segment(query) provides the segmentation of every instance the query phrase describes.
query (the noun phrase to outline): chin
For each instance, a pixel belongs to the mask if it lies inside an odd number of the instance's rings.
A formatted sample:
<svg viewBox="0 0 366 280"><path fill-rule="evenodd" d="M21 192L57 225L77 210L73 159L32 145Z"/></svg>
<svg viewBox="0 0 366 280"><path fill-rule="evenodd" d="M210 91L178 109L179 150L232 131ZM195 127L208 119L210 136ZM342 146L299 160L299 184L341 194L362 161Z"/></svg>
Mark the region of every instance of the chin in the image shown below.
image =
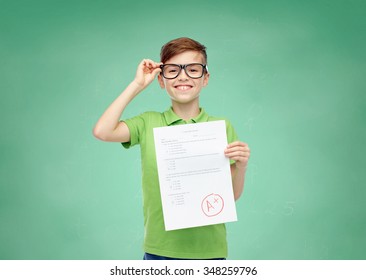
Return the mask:
<svg viewBox="0 0 366 280"><path fill-rule="evenodd" d="M177 98L179 99L175 98L171 98L172 101L178 104L187 104L194 103L198 98L197 96L196 98L190 99L185 99Z"/></svg>

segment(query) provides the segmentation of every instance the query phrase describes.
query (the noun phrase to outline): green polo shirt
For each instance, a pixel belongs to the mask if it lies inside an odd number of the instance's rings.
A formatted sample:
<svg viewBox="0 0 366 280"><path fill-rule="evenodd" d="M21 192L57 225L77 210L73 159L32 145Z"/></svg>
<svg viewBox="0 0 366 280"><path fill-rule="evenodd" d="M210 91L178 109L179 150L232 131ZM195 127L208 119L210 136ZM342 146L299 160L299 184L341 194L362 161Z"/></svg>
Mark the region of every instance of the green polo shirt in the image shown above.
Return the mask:
<svg viewBox="0 0 366 280"><path fill-rule="evenodd" d="M202 108L199 115L191 120L185 121L176 115L171 108L164 113L154 112L146 112L140 115L124 121L127 125L131 134L130 142L121 144L126 148L139 144L141 151L142 177L144 223L145 230L144 241L144 251L151 254L175 258L196 259L227 258L227 251L226 229L224 224L220 224L169 231L165 231L158 176L156 159L154 141L153 128L167 126L221 120L221 119L209 116ZM237 136L230 122L226 121L228 144L237 140Z"/></svg>

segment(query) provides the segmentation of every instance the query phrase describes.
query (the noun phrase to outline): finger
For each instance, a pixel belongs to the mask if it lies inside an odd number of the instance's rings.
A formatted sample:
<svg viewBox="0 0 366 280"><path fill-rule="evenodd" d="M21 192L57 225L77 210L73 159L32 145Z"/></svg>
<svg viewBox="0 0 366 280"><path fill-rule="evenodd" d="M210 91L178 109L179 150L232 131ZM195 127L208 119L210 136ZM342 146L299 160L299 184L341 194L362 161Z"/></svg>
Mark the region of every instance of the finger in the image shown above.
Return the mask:
<svg viewBox="0 0 366 280"><path fill-rule="evenodd" d="M143 59L140 64L142 66L150 69L155 68L160 66L156 66L159 64L155 62L150 59Z"/></svg>
<svg viewBox="0 0 366 280"><path fill-rule="evenodd" d="M243 142L238 141L234 141L236 142L233 142L229 144L228 144L227 148L228 146L228 148L237 146L248 147L248 144Z"/></svg>
<svg viewBox="0 0 366 280"><path fill-rule="evenodd" d="M236 154L238 153L235 154L225 155L228 159L242 162L247 162L249 160L250 156L250 154Z"/></svg>
<svg viewBox="0 0 366 280"><path fill-rule="evenodd" d="M225 148L225 153L229 153L237 151L248 152L250 153L250 148L247 146L233 146L235 147L230 147L226 149Z"/></svg>
<svg viewBox="0 0 366 280"><path fill-rule="evenodd" d="M153 70L152 74L155 75L156 75L161 72L161 69L159 68L157 68Z"/></svg>
<svg viewBox="0 0 366 280"><path fill-rule="evenodd" d="M144 59L144 61L146 64L147 65L150 67L154 68L161 67L159 66L163 63L152 61L154 60L148 59Z"/></svg>
<svg viewBox="0 0 366 280"><path fill-rule="evenodd" d="M232 160L236 162L237 163L242 163L247 164L249 162L249 158L235 157L234 158L230 158L230 160Z"/></svg>
<svg viewBox="0 0 366 280"><path fill-rule="evenodd" d="M233 157L249 157L250 155L250 153L246 151L235 151L231 152L225 153L226 156L230 158Z"/></svg>
<svg viewBox="0 0 366 280"><path fill-rule="evenodd" d="M145 67L147 67L149 70L153 68L152 63L150 60L145 60L145 65L144 63Z"/></svg>
<svg viewBox="0 0 366 280"><path fill-rule="evenodd" d="M142 69L145 74L151 74L155 75L161 71L159 64L156 63L152 61L148 60L145 59L143 62Z"/></svg>
<svg viewBox="0 0 366 280"><path fill-rule="evenodd" d="M227 146L226 149L227 150L235 149L240 150L248 150L250 149L249 146L245 145L230 145L232 146Z"/></svg>

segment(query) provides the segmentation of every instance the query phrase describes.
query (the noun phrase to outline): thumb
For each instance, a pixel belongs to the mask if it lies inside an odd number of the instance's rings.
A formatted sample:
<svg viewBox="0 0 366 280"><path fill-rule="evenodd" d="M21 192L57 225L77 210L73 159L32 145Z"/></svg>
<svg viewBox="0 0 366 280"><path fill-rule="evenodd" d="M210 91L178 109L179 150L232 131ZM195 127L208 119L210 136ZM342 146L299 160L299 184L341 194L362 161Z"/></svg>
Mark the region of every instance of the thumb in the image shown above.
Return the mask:
<svg viewBox="0 0 366 280"><path fill-rule="evenodd" d="M161 72L162 71L160 67L159 67L155 69L154 69L152 73L155 75L153 76L155 76Z"/></svg>

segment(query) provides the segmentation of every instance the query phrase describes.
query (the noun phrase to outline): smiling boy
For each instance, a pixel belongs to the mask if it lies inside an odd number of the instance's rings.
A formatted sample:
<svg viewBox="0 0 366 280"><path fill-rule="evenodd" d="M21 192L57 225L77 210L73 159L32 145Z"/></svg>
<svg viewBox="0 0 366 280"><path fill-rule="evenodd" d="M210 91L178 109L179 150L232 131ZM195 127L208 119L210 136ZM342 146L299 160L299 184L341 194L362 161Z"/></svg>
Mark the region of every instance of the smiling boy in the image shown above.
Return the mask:
<svg viewBox="0 0 366 280"><path fill-rule="evenodd" d="M199 103L199 96L202 89L208 85L210 75L208 71L206 48L198 42L189 38L179 38L169 42L162 47L160 56L161 62L155 62L149 59L143 59L138 66L135 78L107 109L99 119L94 128L93 133L95 137L103 141L120 142L126 149L139 143L141 152L143 201L145 234L144 239L144 259L222 259L227 257L226 229L224 224L213 225L169 231L165 231L162 209L154 143L153 128L157 127L220 120L208 115ZM166 90L171 100L171 107L163 113L153 112L146 112L130 119L119 121L127 105L157 77L161 88ZM236 201L243 192L245 175L250 153L248 145L239 141L235 132L230 122L226 120L227 139L229 144L224 153L231 161L231 168L234 196Z"/></svg>

